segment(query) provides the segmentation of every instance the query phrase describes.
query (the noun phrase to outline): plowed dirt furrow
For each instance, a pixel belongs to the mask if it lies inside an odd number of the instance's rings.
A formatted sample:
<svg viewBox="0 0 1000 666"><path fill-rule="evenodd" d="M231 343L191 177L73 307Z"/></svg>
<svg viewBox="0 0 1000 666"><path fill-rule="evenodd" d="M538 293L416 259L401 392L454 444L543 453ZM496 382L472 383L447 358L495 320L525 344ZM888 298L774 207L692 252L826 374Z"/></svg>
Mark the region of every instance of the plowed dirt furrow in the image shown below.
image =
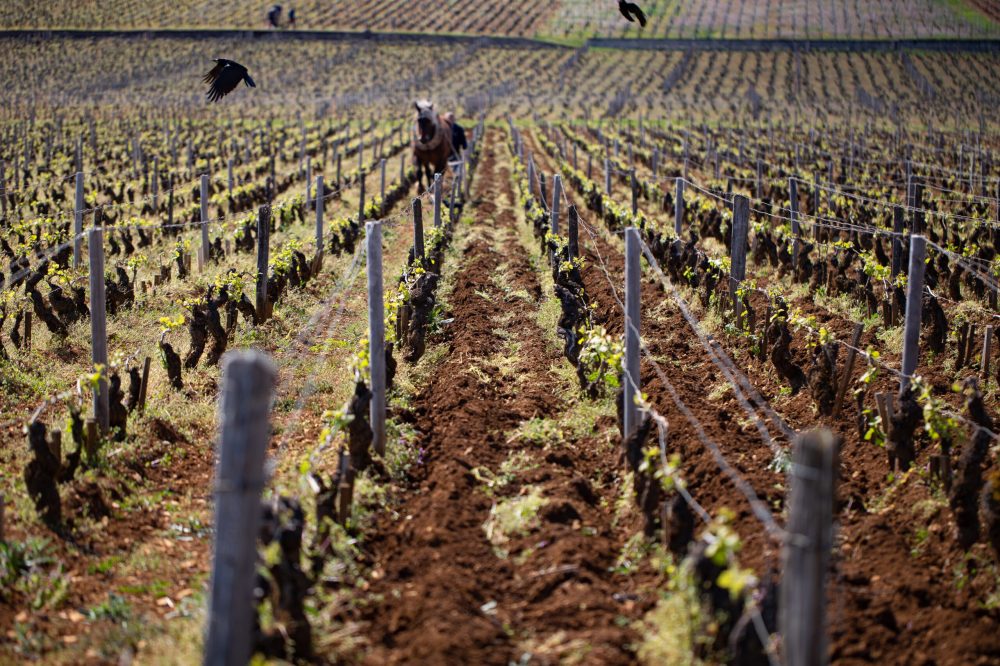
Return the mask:
<svg viewBox="0 0 1000 666"><path fill-rule="evenodd" d="M669 300L647 267L641 285L642 318L641 329L644 341L682 400L702 425L708 437L721 445L728 461L750 482L760 497L774 509L783 500L782 477L769 469L775 452L763 443L754 425L750 422L727 386L725 377L714 365L677 308ZM695 498L713 515L723 506L736 512L734 524L745 542L740 561L762 574L775 561L777 543L767 535L746 498L721 471L713 456L699 440L697 431L676 406L659 378L651 361L644 356L641 365L642 385L656 409L668 419L670 427L669 450L682 454L683 466L681 473ZM581 228L579 233L581 253L587 260L582 272L585 290L599 322L616 336L624 333L623 311L618 299L624 299L624 255L621 249L606 240L597 225L601 224L573 191L567 190L567 196L580 212ZM526 147L532 150L536 166L547 174L555 173L556 165L528 132L524 132Z"/></svg>
<svg viewBox="0 0 1000 666"><path fill-rule="evenodd" d="M558 373L567 363L535 317L544 295L534 259L519 242L508 154L497 131L490 131L477 177L473 225L459 229L455 242L464 244L448 314L455 319L446 332L447 355L414 402L413 415L426 460L416 471L394 519L384 517L366 543L375 565L370 597L381 600L360 613L369 647L366 664L509 664L532 654L533 663L557 663L574 655L596 664L633 663L628 646L638 638L628 625L642 610L629 592L635 581L612 572L625 534L614 531L611 510L619 488L616 426L610 415L581 435L560 432L558 420L577 403L576 388ZM521 436L527 424L551 423L553 430L542 437ZM515 506L522 515L515 529L498 518Z"/></svg>

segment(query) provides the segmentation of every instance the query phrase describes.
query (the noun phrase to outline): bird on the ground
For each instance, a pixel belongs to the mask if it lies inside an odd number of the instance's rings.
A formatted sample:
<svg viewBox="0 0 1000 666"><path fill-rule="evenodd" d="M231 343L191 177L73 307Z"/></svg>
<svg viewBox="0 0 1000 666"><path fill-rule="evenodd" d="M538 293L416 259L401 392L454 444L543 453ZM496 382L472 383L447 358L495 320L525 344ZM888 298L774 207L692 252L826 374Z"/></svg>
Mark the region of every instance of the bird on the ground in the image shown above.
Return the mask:
<svg viewBox="0 0 1000 666"><path fill-rule="evenodd" d="M642 10L637 4L623 0L619 0L619 11L628 21L633 22L638 21L641 27L645 27L647 22L646 16Z"/></svg>
<svg viewBox="0 0 1000 666"><path fill-rule="evenodd" d="M246 67L234 61L223 59L213 59L217 63L210 72L203 77L204 82L211 85L207 97L210 102L215 102L234 90L242 80L249 87L257 87L249 75Z"/></svg>

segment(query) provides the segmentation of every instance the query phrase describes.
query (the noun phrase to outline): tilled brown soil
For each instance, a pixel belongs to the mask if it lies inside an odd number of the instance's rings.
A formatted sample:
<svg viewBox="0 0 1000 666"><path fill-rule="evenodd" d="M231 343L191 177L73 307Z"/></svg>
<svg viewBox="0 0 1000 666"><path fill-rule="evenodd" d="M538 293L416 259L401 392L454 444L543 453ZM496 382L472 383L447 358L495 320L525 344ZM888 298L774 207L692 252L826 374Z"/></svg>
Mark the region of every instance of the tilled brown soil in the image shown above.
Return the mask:
<svg viewBox="0 0 1000 666"><path fill-rule="evenodd" d="M393 520L385 516L367 542L376 564L370 594L384 601L362 613L369 645L365 660L369 664L507 664L531 653L533 663L556 663L576 656L596 665L634 662L629 646L637 637L627 625L640 612L628 591L635 581L610 572L623 545L612 527L611 507L616 493L617 451L605 432L616 429L613 422L594 424L594 436L556 446L539 446L510 435L529 419L558 417L568 408L566 388L549 368L565 361L547 342L534 317L542 290L526 250L517 243L509 167L499 164L503 146L497 131L490 131L477 181L474 233L464 250L450 303L454 321L447 333L448 355L416 399L413 416L426 457ZM495 502L524 495L533 489L545 499L535 527L501 545L490 542L484 528ZM524 456L514 479L489 497L478 470L496 471L515 452Z"/></svg>
<svg viewBox="0 0 1000 666"><path fill-rule="evenodd" d="M850 408L838 419L817 417L806 391L776 408L781 417L796 431L825 424L843 438L837 508L838 546L830 573L828 612L831 636L831 659L838 664L891 663L938 664L1000 664L1000 639L997 610L986 607L998 584L987 568L975 564L993 560L983 543L975 546L968 557L953 539L954 519L946 503L934 497L925 481L910 482L894 493L890 489L884 452L859 437ZM758 495L769 504L779 524L783 522L784 477L767 468L774 457L729 390L713 399L711 391L725 382L688 325L647 268L642 285L642 337L682 399ZM694 497L712 512L723 505L738 511L735 526L745 542L741 560L762 575L778 565L779 544L765 536L761 523L749 513L747 502L719 470L712 455L697 440L645 357L642 366L643 387L656 407L670 421L670 450L683 454L682 473ZM624 284L622 244L606 241L593 218L591 235L581 228L580 241L589 262L584 270L585 287L602 322L617 335L623 332L623 315L611 287ZM767 400L775 400L783 384L768 365L753 361L746 350L726 348ZM555 165L536 142L530 141L537 166L546 173L554 173ZM924 359L918 371L933 384L942 384L940 368ZM834 321L837 337L849 340L851 325ZM894 378L883 375L878 382L879 390L894 391ZM926 446L917 458L918 474L934 450ZM797 362L805 365L804 343L798 340L794 350ZM593 217L570 191L584 222ZM808 313L819 310L809 302L795 303ZM777 438L778 445L788 447L787 439ZM817 312L826 323L830 313ZM922 541L917 528L926 529ZM898 362L889 354L886 363Z"/></svg>

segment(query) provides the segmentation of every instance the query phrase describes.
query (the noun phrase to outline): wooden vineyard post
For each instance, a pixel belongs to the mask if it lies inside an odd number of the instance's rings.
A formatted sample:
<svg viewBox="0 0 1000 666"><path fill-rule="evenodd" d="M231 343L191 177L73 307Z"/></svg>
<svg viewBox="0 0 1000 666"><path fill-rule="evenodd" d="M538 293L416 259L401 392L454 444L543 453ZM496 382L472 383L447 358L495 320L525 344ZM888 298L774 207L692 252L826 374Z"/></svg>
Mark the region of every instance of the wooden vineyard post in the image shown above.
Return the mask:
<svg viewBox="0 0 1000 666"><path fill-rule="evenodd" d="M826 576L833 540L833 515L835 480L837 460L837 442L830 431L823 429L804 433L797 438L794 446L785 541L782 554L782 578L780 594L779 630L783 640L784 663L799 666L821 666L828 663L828 641L826 623Z"/></svg>
<svg viewBox="0 0 1000 666"><path fill-rule="evenodd" d="M335 188L340 189L342 181L341 179L342 171L342 159L341 155L338 150L336 157L336 175Z"/></svg>
<svg viewBox="0 0 1000 666"><path fill-rule="evenodd" d="M362 171L359 175L359 201L358 220L359 226L365 222L365 202L366 176Z"/></svg>
<svg viewBox="0 0 1000 666"><path fill-rule="evenodd" d="M840 384L836 396L833 412L834 419L839 416L844 398L848 388L854 365L856 358L857 350L864 328L863 324L858 323L855 326L850 346L847 351L847 357L843 373L840 379Z"/></svg>
<svg viewBox="0 0 1000 666"><path fill-rule="evenodd" d="M467 169L469 154L463 156L460 168L460 181L462 192L462 199L463 203L469 200L470 195L472 178ZM474 149L474 140L472 146Z"/></svg>
<svg viewBox="0 0 1000 666"><path fill-rule="evenodd" d="M629 178L631 193L631 208L632 216L635 217L638 212L638 185L634 168L630 169Z"/></svg>
<svg viewBox="0 0 1000 666"><path fill-rule="evenodd" d="M154 156L153 161L153 175L151 184L152 206L153 212L155 215L158 211L159 195L159 160L158 156Z"/></svg>
<svg viewBox="0 0 1000 666"><path fill-rule="evenodd" d="M148 355L144 360L141 378L140 389L137 407L139 413L141 414L144 410L147 398L148 390L149 373L150 369L151 358Z"/></svg>
<svg viewBox="0 0 1000 666"><path fill-rule="evenodd" d="M635 227L628 227L625 232L626 249L625 264L625 332L624 387L624 415L623 432L626 439L632 436L639 426L639 411L635 399L641 393L640 376L640 328L641 250L639 232Z"/></svg>
<svg viewBox="0 0 1000 666"><path fill-rule="evenodd" d="M763 179L762 175L763 171L762 160L758 158L756 161L756 179L755 196L758 200L763 198Z"/></svg>
<svg viewBox="0 0 1000 666"><path fill-rule="evenodd" d="M604 160L604 175L605 193L610 196L611 192L611 172L610 161L607 157Z"/></svg>
<svg viewBox="0 0 1000 666"><path fill-rule="evenodd" d="M234 184L233 159L229 157L227 164L227 185L228 197L232 199Z"/></svg>
<svg viewBox="0 0 1000 666"><path fill-rule="evenodd" d="M904 331L902 362L902 376L900 382L900 391L905 391L909 386L910 380L917 368L919 356L919 341L922 310L922 300L924 285L926 238L920 235L911 236Z"/></svg>
<svg viewBox="0 0 1000 666"><path fill-rule="evenodd" d="M95 228L90 230L88 238L89 254L89 275L92 353L92 363L95 369L100 367L100 374L97 387L94 391L93 400L93 414L102 432L107 432L109 428L109 393L107 373L108 360L106 318L105 271L103 236L102 228Z"/></svg>
<svg viewBox="0 0 1000 666"><path fill-rule="evenodd" d="M275 166L275 158L273 154L270 157L270 181L268 191L268 199L269 203L273 202L276 193L277 183L276 185Z"/></svg>
<svg viewBox="0 0 1000 666"><path fill-rule="evenodd" d="M324 220L323 222L324 208L324 199L325 193L323 176L319 175L316 179L315 220L315 233L316 247L317 267L322 262L323 250Z"/></svg>
<svg viewBox="0 0 1000 666"><path fill-rule="evenodd" d="M380 163L380 201L385 202L386 173L386 160L381 158Z"/></svg>
<svg viewBox="0 0 1000 666"><path fill-rule="evenodd" d="M269 307L267 289L268 277L270 221L271 211L269 206L264 205L258 208L257 229L258 244L257 251L257 266L256 299L255 305L258 325L264 323L268 318L268 311Z"/></svg>
<svg viewBox="0 0 1000 666"><path fill-rule="evenodd" d="M686 138L683 143L683 169L682 176L686 181L688 178L689 154L689 146ZM718 177L718 158L716 161L716 177Z"/></svg>
<svg viewBox="0 0 1000 666"><path fill-rule="evenodd" d="M369 345L369 360L371 387L370 420L373 437L372 442L376 452L381 456L385 453L386 378L386 371L382 262L382 229L381 222L368 222L366 227Z"/></svg>
<svg viewBox="0 0 1000 666"><path fill-rule="evenodd" d="M306 197L305 202L307 210L311 209L312 203L312 175L311 156L306 156Z"/></svg>
<svg viewBox="0 0 1000 666"><path fill-rule="evenodd" d="M228 352L223 360L222 392L219 405L220 438L215 480L215 526L207 628L203 663L207 666L243 666L249 662L252 650L254 604L253 599L257 561L256 543L261 512L260 500L265 481L264 458L270 435L269 416L277 374L274 364L266 355L253 351Z"/></svg>
<svg viewBox="0 0 1000 666"><path fill-rule="evenodd" d="M78 171L75 176L75 207L74 216L73 267L78 269L80 265L83 228L84 202L84 177L83 173Z"/></svg>
<svg viewBox="0 0 1000 666"><path fill-rule="evenodd" d="M562 193L561 179L559 174L554 174L552 180L552 196L550 210L550 227L553 234L559 234L559 218L560 200Z"/></svg>
<svg viewBox="0 0 1000 666"><path fill-rule="evenodd" d="M400 187L405 181L405 173L406 157L406 153L404 150L400 155L399 181Z"/></svg>
<svg viewBox="0 0 1000 666"><path fill-rule="evenodd" d="M741 304L737 294L738 287L745 278L746 270L746 259L749 218L749 199L742 195L735 195L733 206L733 225L731 251L730 294L738 321L741 310Z"/></svg>
<svg viewBox="0 0 1000 666"><path fill-rule="evenodd" d="M24 339L23 344L26 351L31 351L32 333L32 309L27 309L24 313Z"/></svg>
<svg viewBox="0 0 1000 666"><path fill-rule="evenodd" d="M981 362L981 369L982 377L988 381L991 362L991 352L994 329L993 325L987 325L985 329L985 334Z"/></svg>
<svg viewBox="0 0 1000 666"><path fill-rule="evenodd" d="M568 210L568 252L570 261L579 256L578 231L579 224L578 217L578 212L575 206L571 205Z"/></svg>
<svg viewBox="0 0 1000 666"><path fill-rule="evenodd" d="M201 256L203 261L207 264L210 254L210 249L208 229L208 174L202 174L200 180L200 203L201 225Z"/></svg>
<svg viewBox="0 0 1000 666"><path fill-rule="evenodd" d="M413 243L414 255L414 259L423 267L425 254L424 243L421 200L418 198L413 200L412 206L413 210L413 232L414 238Z"/></svg>
<svg viewBox="0 0 1000 666"><path fill-rule="evenodd" d="M680 176L675 179L674 224L674 231L678 238L681 238L683 218L685 209L684 200L685 181Z"/></svg>
<svg viewBox="0 0 1000 666"><path fill-rule="evenodd" d="M441 174L434 174L433 191L433 199L434 205L433 218L434 228L441 228L441 207L442 191Z"/></svg>
<svg viewBox="0 0 1000 666"><path fill-rule="evenodd" d="M799 257L801 247L801 228L799 216L798 183L794 177L790 177L788 181L790 200L790 217L793 240L792 259L793 269L798 269Z"/></svg>
<svg viewBox="0 0 1000 666"><path fill-rule="evenodd" d="M452 185L449 200L449 220L453 223L455 219L455 206L456 208L459 189L459 178L455 177L452 181Z"/></svg>
<svg viewBox="0 0 1000 666"><path fill-rule="evenodd" d="M891 278L895 279L902 269L902 235L904 232L904 209L897 205L893 207L893 233L891 251Z"/></svg>

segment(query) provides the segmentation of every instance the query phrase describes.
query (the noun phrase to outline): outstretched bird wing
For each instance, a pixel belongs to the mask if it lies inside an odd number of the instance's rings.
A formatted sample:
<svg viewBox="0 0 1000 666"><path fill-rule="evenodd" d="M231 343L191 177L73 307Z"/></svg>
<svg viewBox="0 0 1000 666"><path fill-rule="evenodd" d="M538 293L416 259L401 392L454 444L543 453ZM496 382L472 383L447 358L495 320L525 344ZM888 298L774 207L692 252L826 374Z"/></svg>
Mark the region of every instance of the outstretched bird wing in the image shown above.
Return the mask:
<svg viewBox="0 0 1000 666"><path fill-rule="evenodd" d="M232 61L220 59L215 67L205 77L205 83L212 83L207 95L209 102L215 102L234 90L244 78L249 79L247 69L238 63Z"/></svg>
<svg viewBox="0 0 1000 666"><path fill-rule="evenodd" d="M640 26L645 27L647 22L647 18L643 11L637 4L623 0L619 0L619 11L628 21L633 22L637 19L640 24Z"/></svg>
<svg viewBox="0 0 1000 666"><path fill-rule="evenodd" d="M642 9L638 5L633 3L632 6L633 11L640 24L641 27L645 27L647 23L647 18Z"/></svg>
<svg viewBox="0 0 1000 666"><path fill-rule="evenodd" d="M212 84L225 66L226 61L219 59L215 59L216 64L203 78L204 83Z"/></svg>
<svg viewBox="0 0 1000 666"><path fill-rule="evenodd" d="M618 6L619 10L623 17L627 20L631 22L633 21L630 11L629 3L624 0L619 0Z"/></svg>

